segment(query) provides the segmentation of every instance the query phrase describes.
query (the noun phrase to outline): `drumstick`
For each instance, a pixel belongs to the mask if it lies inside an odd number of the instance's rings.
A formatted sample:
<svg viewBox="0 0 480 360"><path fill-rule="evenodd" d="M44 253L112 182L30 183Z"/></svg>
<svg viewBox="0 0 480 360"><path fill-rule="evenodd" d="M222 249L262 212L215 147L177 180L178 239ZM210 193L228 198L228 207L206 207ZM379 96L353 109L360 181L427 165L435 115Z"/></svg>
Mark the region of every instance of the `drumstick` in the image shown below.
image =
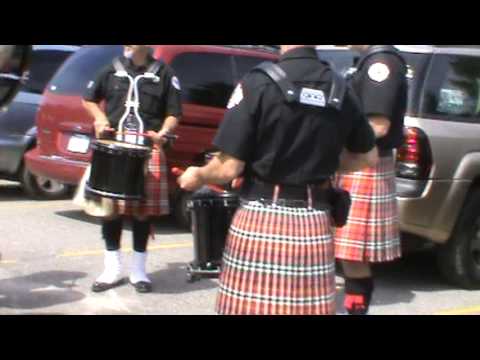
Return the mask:
<svg viewBox="0 0 480 360"><path fill-rule="evenodd" d="M211 184L207 184L206 186L215 192L220 193L224 193L225 191L224 189L217 185ZM174 175L178 177L184 174L185 172L185 170L175 167L171 169L171 170Z"/></svg>

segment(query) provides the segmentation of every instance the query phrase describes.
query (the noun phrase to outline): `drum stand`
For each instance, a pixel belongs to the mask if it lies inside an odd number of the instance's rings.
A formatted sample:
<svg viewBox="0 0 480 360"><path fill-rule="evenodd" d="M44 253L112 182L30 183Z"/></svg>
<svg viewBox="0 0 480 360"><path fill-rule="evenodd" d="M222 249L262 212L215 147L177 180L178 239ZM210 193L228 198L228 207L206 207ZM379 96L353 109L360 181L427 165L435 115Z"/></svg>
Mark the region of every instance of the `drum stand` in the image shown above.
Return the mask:
<svg viewBox="0 0 480 360"><path fill-rule="evenodd" d="M206 264L205 268L200 267L195 265L194 263L187 264L186 274L188 283L192 283L197 282L203 279L218 279L221 273L220 266L210 263Z"/></svg>

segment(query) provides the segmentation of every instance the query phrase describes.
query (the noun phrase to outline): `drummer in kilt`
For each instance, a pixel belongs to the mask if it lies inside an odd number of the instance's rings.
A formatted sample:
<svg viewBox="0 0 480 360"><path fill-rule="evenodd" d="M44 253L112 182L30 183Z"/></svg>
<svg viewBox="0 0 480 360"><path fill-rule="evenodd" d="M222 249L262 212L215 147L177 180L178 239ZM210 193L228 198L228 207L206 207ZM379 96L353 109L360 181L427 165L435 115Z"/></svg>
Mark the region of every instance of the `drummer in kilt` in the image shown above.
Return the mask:
<svg viewBox="0 0 480 360"><path fill-rule="evenodd" d="M138 293L152 292L151 282L146 273L147 245L152 226L151 218L169 214L170 209L168 195L166 158L162 148L166 140L164 136L173 132L177 126L182 113L180 84L172 69L162 62L157 62L152 56L152 49L145 45L124 45L124 55L100 71L95 80L89 83L84 98L84 106L95 119L94 125L97 139L107 130L118 130L119 122L126 110L125 106L129 84L128 79L116 76L119 65L133 77L152 71L157 75L158 79L142 79L139 83L139 113L144 123L145 131L152 136L155 145L149 160L145 184L146 199L142 201L125 201L115 200L115 215L102 219L102 235L106 245L104 264L104 271L92 286L92 292L103 292L124 283L120 255L120 242L124 219L128 217L132 218L133 240L133 255L129 280ZM100 106L100 102L105 102L105 112Z"/></svg>
<svg viewBox="0 0 480 360"><path fill-rule="evenodd" d="M216 313L227 315L335 315L335 261L329 202L330 178L341 167L344 171L375 165L377 158L374 134L351 91L347 88L345 95L338 108L333 107L327 99L331 93L334 74L327 64L318 59L315 48L307 45L281 45L282 54L275 74L283 74L293 86L284 92L285 79L277 83L275 79L256 69L249 73L236 88L228 105L228 109L213 144L222 152L203 168L191 167L177 180L181 188L192 191L206 184L226 184L243 173L244 180L240 193L242 203L231 224L224 254Z"/></svg>
<svg viewBox="0 0 480 360"><path fill-rule="evenodd" d="M405 61L393 46L385 45L350 45L351 49L358 51L361 55L350 81L351 86L360 100L363 109L376 135L380 159L377 165L358 172L337 177L337 186L351 192L352 204L347 226L337 229L335 236L335 251L337 259L342 261L345 278L345 296L344 307L350 315L364 315L368 313L374 287L374 283L370 264L389 262L401 257L401 250L395 180L395 169L394 150L403 143L403 128L407 102L407 67Z"/></svg>

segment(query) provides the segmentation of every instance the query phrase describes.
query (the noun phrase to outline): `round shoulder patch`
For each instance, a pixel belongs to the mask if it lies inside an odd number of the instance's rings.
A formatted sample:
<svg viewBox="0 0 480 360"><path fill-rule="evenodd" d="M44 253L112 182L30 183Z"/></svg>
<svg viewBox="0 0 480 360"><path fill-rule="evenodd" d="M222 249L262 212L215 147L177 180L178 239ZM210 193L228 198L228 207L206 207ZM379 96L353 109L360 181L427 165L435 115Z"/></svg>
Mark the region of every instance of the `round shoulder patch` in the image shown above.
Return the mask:
<svg viewBox="0 0 480 360"><path fill-rule="evenodd" d="M382 82L388 79L390 72L388 66L382 63L376 63L372 65L371 65L368 71L368 75L370 79L376 82Z"/></svg>
<svg viewBox="0 0 480 360"><path fill-rule="evenodd" d="M239 84L235 89L233 93L227 106L227 109L231 109L240 104L244 97L243 93L243 89L241 84Z"/></svg>
<svg viewBox="0 0 480 360"><path fill-rule="evenodd" d="M177 77L175 76L173 77L172 78L172 86L179 91L181 90L180 82L179 81Z"/></svg>

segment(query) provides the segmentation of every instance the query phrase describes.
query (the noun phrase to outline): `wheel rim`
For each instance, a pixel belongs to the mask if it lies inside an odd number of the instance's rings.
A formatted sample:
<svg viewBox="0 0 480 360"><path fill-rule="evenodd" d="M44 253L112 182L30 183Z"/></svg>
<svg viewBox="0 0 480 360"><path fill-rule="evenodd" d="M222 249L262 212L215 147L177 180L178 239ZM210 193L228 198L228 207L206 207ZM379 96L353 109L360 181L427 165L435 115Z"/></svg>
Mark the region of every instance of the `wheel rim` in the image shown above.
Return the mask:
<svg viewBox="0 0 480 360"><path fill-rule="evenodd" d="M64 191L65 187L65 185L59 182L46 178L40 176L36 176L35 178L38 186L40 190L46 193L51 194L62 192Z"/></svg>

